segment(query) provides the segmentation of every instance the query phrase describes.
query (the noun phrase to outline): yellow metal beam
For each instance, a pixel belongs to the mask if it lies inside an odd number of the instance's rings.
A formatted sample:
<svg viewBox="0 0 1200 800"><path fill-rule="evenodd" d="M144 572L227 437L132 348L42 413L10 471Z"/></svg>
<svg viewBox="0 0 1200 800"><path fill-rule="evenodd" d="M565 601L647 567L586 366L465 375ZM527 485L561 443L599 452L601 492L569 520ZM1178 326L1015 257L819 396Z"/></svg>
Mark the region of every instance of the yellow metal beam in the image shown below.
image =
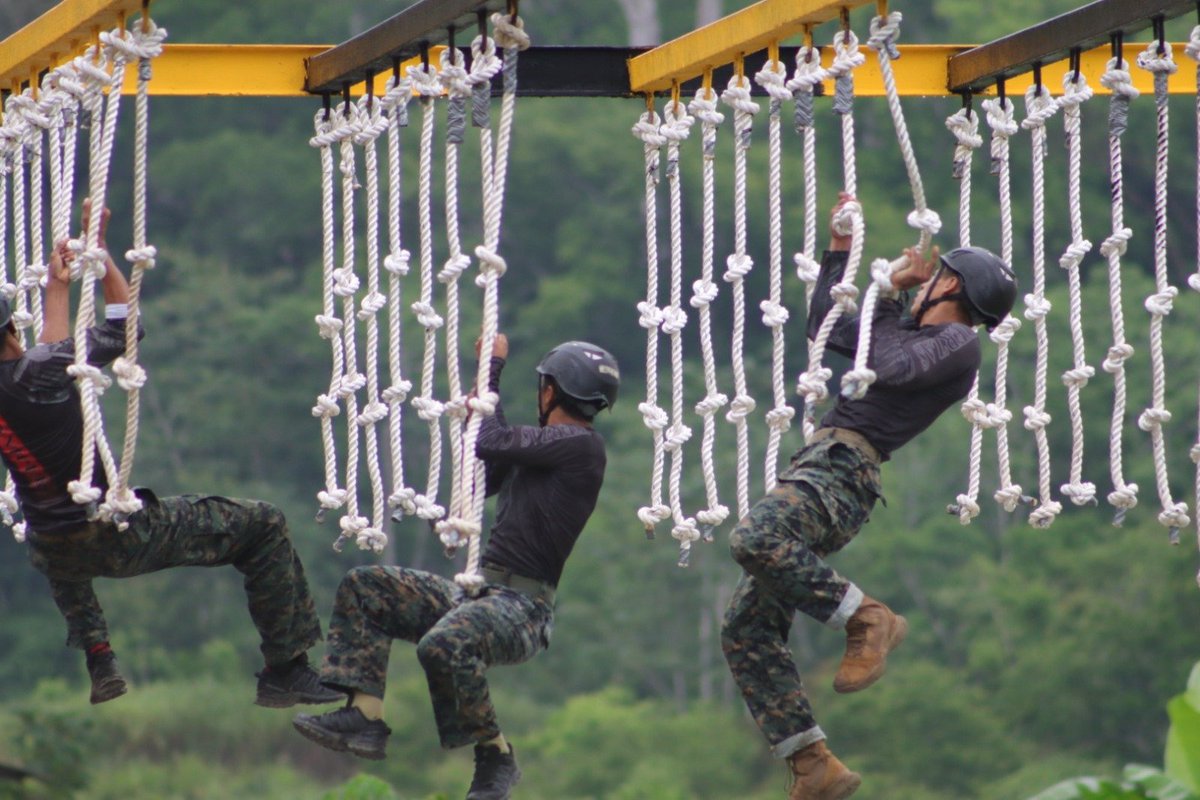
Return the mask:
<svg viewBox="0 0 1200 800"><path fill-rule="evenodd" d="M0 88L10 89L14 82L27 82L39 72L51 66L65 55L73 55L100 32L116 25L122 17L134 14L142 9L144 0L63 0L27 25L0 42Z"/></svg>
<svg viewBox="0 0 1200 800"><path fill-rule="evenodd" d="M636 93L668 91L676 80L680 83L702 75L706 69L731 64L738 56L763 50L769 45L802 32L805 26L819 24L837 18L842 11L867 4L873 0L762 0L754 4L631 59L629 63L630 87Z"/></svg>

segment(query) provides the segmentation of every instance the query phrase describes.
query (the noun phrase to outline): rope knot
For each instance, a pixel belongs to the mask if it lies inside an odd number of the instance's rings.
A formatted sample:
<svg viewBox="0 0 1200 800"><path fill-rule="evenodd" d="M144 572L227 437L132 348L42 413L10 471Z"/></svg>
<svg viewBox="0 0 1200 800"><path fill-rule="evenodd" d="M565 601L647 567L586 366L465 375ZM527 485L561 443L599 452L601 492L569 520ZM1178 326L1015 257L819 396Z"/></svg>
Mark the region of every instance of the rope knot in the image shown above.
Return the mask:
<svg viewBox="0 0 1200 800"><path fill-rule="evenodd" d="M1126 227L1112 233L1102 244L1100 250L1101 254L1108 258L1125 254L1127 250L1128 244L1133 235L1132 229Z"/></svg>
<svg viewBox="0 0 1200 800"><path fill-rule="evenodd" d="M661 127L661 133L668 143L676 144L686 140L696 119L688 113L686 104L672 102L667 104L664 115L665 120Z"/></svg>
<svg viewBox="0 0 1200 800"><path fill-rule="evenodd" d="M147 380L147 374L144 368L131 359L122 356L113 361L113 370L118 380L120 387L127 392L142 388Z"/></svg>
<svg viewBox="0 0 1200 800"><path fill-rule="evenodd" d="M753 259L747 254L739 253L729 255L726 262L727 269L723 277L725 281L730 282L741 280L750 272L753 267Z"/></svg>
<svg viewBox="0 0 1200 800"><path fill-rule="evenodd" d="M491 391L485 391L485 392L469 399L468 404L471 410L484 416L491 416L495 414L496 408L500 401L499 393Z"/></svg>
<svg viewBox="0 0 1200 800"><path fill-rule="evenodd" d="M1077 506L1090 505L1096 505L1096 488L1094 484L1089 482L1081 482L1079 483L1071 483L1065 484L1060 487L1062 494L1070 499L1073 504Z"/></svg>
<svg viewBox="0 0 1200 800"><path fill-rule="evenodd" d="M354 295L358 290L360 286L360 282L359 278L355 273L352 266L337 269L333 271L332 276L334 280L333 291L335 295L345 298Z"/></svg>
<svg viewBox="0 0 1200 800"><path fill-rule="evenodd" d="M787 85L787 69L781 61L768 59L762 68L755 76L755 81L766 90L767 94L775 101L782 102L791 100L793 96L792 92Z"/></svg>
<svg viewBox="0 0 1200 800"><path fill-rule="evenodd" d="M690 301L691 306L698 309L708 306L716 299L719 293L718 285L714 281L701 279L694 282L692 286L694 294Z"/></svg>
<svg viewBox="0 0 1200 800"><path fill-rule="evenodd" d="M719 97L710 89L706 91L703 87L697 91L693 99L689 104L689 112L706 126L715 128L723 123L724 115L718 111Z"/></svg>
<svg viewBox="0 0 1200 800"><path fill-rule="evenodd" d="M1159 523L1166 527L1176 529L1184 527L1189 524L1188 507L1187 503L1179 502L1168 508L1165 508L1158 516Z"/></svg>
<svg viewBox="0 0 1200 800"><path fill-rule="evenodd" d="M870 387L875 381L877 377L875 371L867 368L849 370L842 376L842 396L857 400L862 398Z"/></svg>
<svg viewBox="0 0 1200 800"><path fill-rule="evenodd" d="M1061 267L1068 270L1078 268L1087 254L1092 248L1092 243L1086 239L1082 239L1071 243L1060 258L1059 263Z"/></svg>
<svg viewBox="0 0 1200 800"><path fill-rule="evenodd" d="M448 284L458 280L463 273L469 268L471 261L469 257L464 254L459 254L448 259L443 268L438 274L437 279L444 284Z"/></svg>
<svg viewBox="0 0 1200 800"><path fill-rule="evenodd" d="M648 152L660 148L666 144L666 138L661 132L661 125L658 115L651 110L643 113L632 129L634 135L642 140Z"/></svg>
<svg viewBox="0 0 1200 800"><path fill-rule="evenodd" d="M1007 344L1011 341L1016 331L1020 329L1022 323L1019 318L1008 314L994 330L989 333L989 339L998 345Z"/></svg>
<svg viewBox="0 0 1200 800"><path fill-rule="evenodd" d="M857 312L857 306L856 301L859 295L859 289L852 283L843 281L836 284L831 288L830 293L838 305L843 309L843 313L848 314L853 314Z"/></svg>
<svg viewBox="0 0 1200 800"><path fill-rule="evenodd" d="M819 275L820 264L806 253L802 252L796 252L793 257L794 262L798 279L807 284L815 283Z"/></svg>
<svg viewBox="0 0 1200 800"><path fill-rule="evenodd" d="M972 425L978 427L983 427L987 419L987 404L977 397L972 397L962 403L960 411L964 418Z"/></svg>
<svg viewBox="0 0 1200 800"><path fill-rule="evenodd" d="M738 423L753 413L756 407L756 403L754 399L748 395L744 394L738 394L731 400L730 409L726 414L726 420L731 423Z"/></svg>
<svg viewBox="0 0 1200 800"><path fill-rule="evenodd" d="M102 492L99 488L88 485L78 480L69 481L67 488L72 497L73 502L79 505L89 505L98 502L102 496Z"/></svg>
<svg viewBox="0 0 1200 800"><path fill-rule="evenodd" d="M484 245L480 245L475 248L475 255L479 262L479 275L476 281L477 285L483 288L488 280L498 279L504 275L507 269L507 265L505 259L492 249Z"/></svg>
<svg viewBox="0 0 1200 800"><path fill-rule="evenodd" d="M343 328L343 321L333 316L323 315L318 315L314 318L318 327L321 338L328 339L332 339L336 338Z"/></svg>
<svg viewBox="0 0 1200 800"><path fill-rule="evenodd" d="M417 409L419 418L428 423L436 422L444 413L444 404L431 397L419 396L412 400L413 407Z"/></svg>
<svg viewBox="0 0 1200 800"><path fill-rule="evenodd" d="M1026 306L1025 317L1029 320L1035 322L1043 319L1048 315L1052 308L1052 304L1045 297L1035 294L1029 294L1024 297Z"/></svg>
<svg viewBox="0 0 1200 800"><path fill-rule="evenodd" d="M935 235L941 230L942 224L940 217L936 211L930 208L915 209L907 216L907 222L910 227L923 232L931 236Z"/></svg>
<svg viewBox="0 0 1200 800"><path fill-rule="evenodd" d="M439 505L432 499L423 494L419 494L414 497L414 502L415 515L422 519L431 520L440 519L445 513L443 507Z"/></svg>
<svg viewBox="0 0 1200 800"><path fill-rule="evenodd" d="M531 43L529 35L525 32L523 19L518 16L514 21L509 15L502 13L494 13L491 18L494 37L502 49L508 50L512 49L523 50L527 49Z"/></svg>
<svg viewBox="0 0 1200 800"><path fill-rule="evenodd" d="M411 255L409 251L402 249L397 252L387 255L383 262L385 269L390 273L401 277L406 276L409 272Z"/></svg>
<svg viewBox="0 0 1200 800"><path fill-rule="evenodd" d="M1111 374L1121 370L1125 361L1133 356L1134 352L1134 348L1130 345L1126 343L1112 345L1107 352L1107 357L1103 363L1103 369Z"/></svg>
<svg viewBox="0 0 1200 800"><path fill-rule="evenodd" d="M720 524L728 517L729 510L725 505L717 504L708 509L699 511L696 513L696 520L701 524L709 528L715 527Z"/></svg>
<svg viewBox="0 0 1200 800"><path fill-rule="evenodd" d="M870 35L868 41L868 47L893 59L897 59L901 56L895 41L898 41L902 16L901 11L890 12L886 17L878 16L873 17L869 26Z"/></svg>
<svg viewBox="0 0 1200 800"><path fill-rule="evenodd" d="M953 513L957 513L961 525L968 525L974 518L978 516L981 510L978 504L970 495L961 494L956 497L956 505L948 509Z"/></svg>
<svg viewBox="0 0 1200 800"><path fill-rule="evenodd" d="M90 383L94 388L97 394L102 394L104 390L111 385L111 379L105 375L100 368L84 363L76 363L68 366L66 370L68 374L74 377L82 383Z"/></svg>
<svg viewBox="0 0 1200 800"><path fill-rule="evenodd" d="M317 497L322 508L330 510L336 510L344 505L348 497L348 493L345 489L330 488L326 490L318 492Z"/></svg>
<svg viewBox="0 0 1200 800"><path fill-rule="evenodd" d="M727 396L722 393L716 393L708 395L695 404L695 410L697 414L706 417L712 416L729 402Z"/></svg>
<svg viewBox="0 0 1200 800"><path fill-rule="evenodd" d="M1037 528L1042 529L1048 528L1053 522L1062 509L1061 504L1056 501L1050 501L1042 504L1030 514L1029 518L1030 524Z"/></svg>
<svg viewBox="0 0 1200 800"><path fill-rule="evenodd" d="M851 201L844 204L831 221L831 225L835 233L840 236L848 236L854 233L855 223L861 221L863 212L861 204L857 201Z"/></svg>
<svg viewBox="0 0 1200 800"><path fill-rule="evenodd" d="M411 308L416 315L419 322L426 330L435 330L443 326L443 320L431 304L423 302L416 302L411 305Z"/></svg>
<svg viewBox="0 0 1200 800"><path fill-rule="evenodd" d="M694 518L686 518L673 526L671 536L679 542L682 547L687 548L700 539L701 534Z"/></svg>
<svg viewBox="0 0 1200 800"><path fill-rule="evenodd" d="M691 429L687 426L680 423L673 424L665 431L664 440L664 448L667 452L674 453L680 450L685 443L690 440L692 433Z"/></svg>
<svg viewBox="0 0 1200 800"><path fill-rule="evenodd" d="M1138 427L1145 432L1153 432L1171 420L1172 416L1170 411L1161 407L1150 407L1143 411L1138 420Z"/></svg>
<svg viewBox="0 0 1200 800"><path fill-rule="evenodd" d="M1176 73L1178 68L1173 59L1173 49L1170 42L1154 40L1150 42L1145 50L1138 54L1137 63L1139 67L1156 75L1170 75Z"/></svg>
<svg viewBox="0 0 1200 800"><path fill-rule="evenodd" d="M1042 430L1048 426L1052 420L1051 416L1043 410L1032 406L1025 406L1024 411L1025 418L1024 427L1030 431L1037 431Z"/></svg>
<svg viewBox="0 0 1200 800"><path fill-rule="evenodd" d="M648 535L652 534L656 525L670 517L671 513L669 506L660 504L649 506L645 506L639 509L637 513L638 518L642 523Z"/></svg>
<svg viewBox="0 0 1200 800"><path fill-rule="evenodd" d="M360 320L364 321L372 317L385 307L387 303L387 296L377 291L372 291L365 296L361 302L360 306L360 310L356 316Z"/></svg>
<svg viewBox="0 0 1200 800"><path fill-rule="evenodd" d="M782 405L774 408L767 412L766 419L769 428L782 434L788 431L791 426L791 421L795 414L795 409L786 405Z"/></svg>
<svg viewBox="0 0 1200 800"><path fill-rule="evenodd" d="M1138 488L1137 484L1126 484L1108 494L1107 499L1109 504L1119 509L1127 510L1136 506L1138 500L1137 496Z"/></svg>
<svg viewBox="0 0 1200 800"><path fill-rule="evenodd" d="M1064 386L1082 388L1086 386L1088 382L1095 374L1094 368L1087 366L1073 368L1064 372L1062 376Z"/></svg>
<svg viewBox="0 0 1200 800"><path fill-rule="evenodd" d="M1057 112L1059 105L1058 101L1051 95L1046 87L1033 84L1026 90L1025 95L1027 110L1027 118L1021 122L1021 127L1027 130L1044 129L1046 122Z"/></svg>
<svg viewBox="0 0 1200 800"><path fill-rule="evenodd" d="M853 31L839 30L834 34L833 41L835 56L831 65L827 72L829 76L836 79L848 76L852 71L865 63L867 57L859 51L859 39Z"/></svg>
<svg viewBox="0 0 1200 800"><path fill-rule="evenodd" d="M643 416L643 420L646 427L653 431L658 432L665 430L669 423L669 419L665 411L660 407L649 402L644 402L639 404L638 409Z"/></svg>
<svg viewBox="0 0 1200 800"><path fill-rule="evenodd" d="M415 499L417 494L414 489L407 487L403 487L389 496L388 501L389 506L394 509L398 509L405 514L410 516L415 515L416 509Z"/></svg>
<svg viewBox="0 0 1200 800"><path fill-rule="evenodd" d="M879 258L872 261L870 268L873 285L879 293L887 297L891 297L895 296L896 292L892 282L892 275L893 273L892 264L887 258Z"/></svg>
<svg viewBox="0 0 1200 800"><path fill-rule="evenodd" d="M1147 311L1153 315L1161 317L1169 315L1173 308L1173 299L1178 295L1178 289L1175 287L1167 287L1165 289L1148 296L1144 304Z"/></svg>
<svg viewBox="0 0 1200 800"><path fill-rule="evenodd" d="M387 418L389 414L389 410L388 406L381 402L373 400L365 405L359 412L357 420L358 425L362 427L373 425Z"/></svg>
<svg viewBox="0 0 1200 800"><path fill-rule="evenodd" d="M771 328L782 328L787 322L789 318L789 311L782 305L776 302L769 300L765 300L760 303L760 309L763 313L762 321L764 326Z"/></svg>
<svg viewBox="0 0 1200 800"><path fill-rule="evenodd" d="M988 403L986 411L986 423L983 427L993 429L1005 426L1012 420L1012 412L1006 408L993 403Z"/></svg>
<svg viewBox="0 0 1200 800"><path fill-rule="evenodd" d="M1128 69L1128 63L1123 59L1118 63L1118 59L1112 58L1107 62L1106 71L1100 78L1101 84L1108 89L1113 95L1131 100L1139 96L1140 91L1133 86L1132 76Z"/></svg>
<svg viewBox="0 0 1200 800"><path fill-rule="evenodd" d="M820 403L828 398L828 390L827 383L832 377L832 369L825 367L819 367L800 374L797 380L797 393L804 396L810 404Z"/></svg>
<svg viewBox="0 0 1200 800"><path fill-rule="evenodd" d="M1003 508L1008 512L1013 512L1016 508L1018 504L1024 500L1023 488L1016 484L1012 484L1004 487L994 493L993 498Z"/></svg>
<svg viewBox="0 0 1200 800"><path fill-rule="evenodd" d="M395 384L384 389L381 396L384 401L389 404L400 403L404 402L407 398L413 386L412 382L407 380L402 380Z"/></svg>
<svg viewBox="0 0 1200 800"><path fill-rule="evenodd" d="M438 76L437 68L432 65L419 64L407 67L406 74L414 92L423 99L440 96L443 92L441 82Z"/></svg>
<svg viewBox="0 0 1200 800"><path fill-rule="evenodd" d="M472 95L474 88L465 65L465 57L461 49L446 47L440 55L440 65L438 77L448 97L468 98Z"/></svg>
<svg viewBox="0 0 1200 800"><path fill-rule="evenodd" d="M685 311L677 306L670 306L662 309L662 330L665 334L672 335L679 333L685 328L687 321L687 316Z"/></svg>
<svg viewBox="0 0 1200 800"><path fill-rule="evenodd" d="M1079 127L1078 112L1080 106L1094 95L1094 91L1087 82L1086 78L1081 71L1077 73L1073 70L1068 70L1063 77L1064 93L1059 102L1066 112L1072 112L1071 116L1075 118L1067 123L1068 131L1077 131Z"/></svg>
<svg viewBox="0 0 1200 800"><path fill-rule="evenodd" d="M806 92L811 93L817 85L822 83L831 75L821 66L819 52L816 47L802 45L797 49L796 60L796 68L792 79L787 83L787 87L793 94Z"/></svg>
<svg viewBox="0 0 1200 800"><path fill-rule="evenodd" d="M346 373L338 380L336 390L337 395L342 399L346 399L352 396L366 386L366 377L361 373Z"/></svg>
<svg viewBox="0 0 1200 800"><path fill-rule="evenodd" d="M663 311L657 306L647 301L643 301L638 303L636 307L640 313L639 321L639 325L648 330L653 330L660 327L663 321Z"/></svg>
<svg viewBox="0 0 1200 800"><path fill-rule="evenodd" d="M134 265L143 269L153 269L156 265L156 261L157 249L152 245L147 245L141 248L132 248L126 251L125 256L126 261Z"/></svg>
<svg viewBox="0 0 1200 800"><path fill-rule="evenodd" d="M760 110L760 105L752 100L750 80L744 75L740 77L735 74L731 77L726 89L721 93L721 101L732 108L744 118L740 121L739 130L747 125L750 115L757 114Z"/></svg>
<svg viewBox="0 0 1200 800"><path fill-rule="evenodd" d="M316 405L311 410L312 416L319 418L331 418L340 415L340 408L337 398L328 394L320 394L317 399Z"/></svg>

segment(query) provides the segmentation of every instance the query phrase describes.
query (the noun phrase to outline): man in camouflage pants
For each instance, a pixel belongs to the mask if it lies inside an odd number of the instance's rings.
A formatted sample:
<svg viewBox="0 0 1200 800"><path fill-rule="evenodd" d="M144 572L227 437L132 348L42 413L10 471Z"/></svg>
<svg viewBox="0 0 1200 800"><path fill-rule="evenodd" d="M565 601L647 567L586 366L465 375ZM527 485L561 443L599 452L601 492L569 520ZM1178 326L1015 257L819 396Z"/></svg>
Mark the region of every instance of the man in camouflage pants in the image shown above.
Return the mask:
<svg viewBox="0 0 1200 800"><path fill-rule="evenodd" d="M501 732L490 698L485 673L490 666L523 663L548 646L552 628L555 593L565 562L596 503L606 465L604 441L591 425L593 416L616 401L619 376L614 358L601 348L582 342L569 342L552 349L539 365L539 427L508 425L501 405L481 424L476 451L487 468L486 494L500 493L497 514L483 557L484 589L470 598L451 580L422 571L394 566L359 567L348 572L336 596L322 681L352 695L347 707L318 716L299 714L293 723L301 734L323 746L371 759L383 759L390 730L381 718L391 640L413 641L426 676L442 747L451 748L474 744L476 767L467 800L506 800L520 777L513 750ZM507 338L498 334L492 355L490 391L496 393L507 353Z"/></svg>
<svg viewBox="0 0 1200 800"><path fill-rule="evenodd" d="M903 305L896 299L880 299L873 322L870 365L877 379L859 401L841 396L810 439L779 476L777 487L757 503L731 534L731 554L744 571L728 607L722 630L722 645L729 666L755 721L778 757L787 759L794 778L789 800L843 800L859 789L861 777L844 766L825 745L825 732L817 725L786 641L797 610L847 635L846 651L834 681L836 692L864 690L884 674L887 654L905 638L906 621L833 570L823 559L844 547L857 534L881 493L879 465L968 393L980 364L980 349L973 325L995 326L1010 312L1017 289L1008 265L982 248L959 248L939 258L936 247L927 261L916 249L908 250L908 267L892 276L896 291L920 287L911 307L912 318L902 319ZM808 336L815 337L832 305L830 291L844 273L851 238L835 233L830 250L825 253L808 320ZM852 358L858 342L858 319L842 317L834 327L827 346ZM843 194L834 215L854 199Z"/></svg>
<svg viewBox="0 0 1200 800"><path fill-rule="evenodd" d="M69 335L69 263L73 254L64 241L52 253L45 295L43 329L37 345L26 351L14 325L12 304L0 298L0 455L13 477L26 526L31 563L49 579L55 602L68 624L68 646L84 649L91 682L91 703L104 702L124 694L127 688L111 648L105 619L91 582L96 577L124 578L172 567L232 565L244 575L251 617L261 636L266 669L258 674L256 703L270 707L287 707L298 703L335 702L341 695L320 685L305 652L321 638L320 626L300 561L291 544L283 514L268 503L195 495L159 499L147 489L136 490L144 508L130 515L125 526L89 518L89 508L75 503L67 486L80 475L83 429L79 392L67 369L74 363L75 343ZM102 368L124 352L128 286L119 269L108 258L102 283L106 320L88 331L88 361ZM100 223L99 241L102 248L108 219L107 208ZM102 466L96 480L102 492L108 486ZM88 227L89 207L85 201L83 225Z"/></svg>

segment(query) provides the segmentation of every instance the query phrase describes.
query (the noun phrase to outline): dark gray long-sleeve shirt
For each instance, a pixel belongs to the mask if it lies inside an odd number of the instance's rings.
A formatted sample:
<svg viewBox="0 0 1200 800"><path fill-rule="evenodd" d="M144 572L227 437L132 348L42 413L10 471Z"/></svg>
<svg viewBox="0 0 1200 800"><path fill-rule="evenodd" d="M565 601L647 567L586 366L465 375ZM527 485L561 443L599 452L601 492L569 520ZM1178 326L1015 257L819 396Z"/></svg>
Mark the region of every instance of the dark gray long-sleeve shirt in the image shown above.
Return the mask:
<svg viewBox="0 0 1200 800"><path fill-rule="evenodd" d="M874 445L884 459L930 426L946 409L966 397L980 365L981 353L977 333L971 328L958 322L918 327L898 300L879 300L872 325L871 350L867 365L876 372L876 379L862 399L850 400L838 394L834 407L821 419L820 427L841 427L859 432ZM808 319L807 336L813 340L833 303L828 290L842 279L848 259L848 252L825 252ZM859 317L842 317L834 325L827 347L852 359L858 349Z"/></svg>
<svg viewBox="0 0 1200 800"><path fill-rule="evenodd" d="M496 412L481 423L475 454L486 463L487 495L499 493L495 522L483 554L483 562L557 586L564 565L595 506L604 476L606 460L604 440L593 428L575 425L550 425L543 427L508 425L501 405L497 405ZM492 358L491 389L498 392L503 359Z"/></svg>
<svg viewBox="0 0 1200 800"><path fill-rule="evenodd" d="M81 466L83 419L79 393L74 379L66 370L75 361L75 341L69 338L58 342L33 346L16 360L0 361L0 456L13 476L19 502L26 522L38 534L72 529L87 522L87 509L73 501L67 489L68 483L79 478ZM88 331L88 362L94 366L104 367L125 352L125 321L124 317L104 321ZM98 464L94 483L103 490L107 488L107 479L102 466Z"/></svg>

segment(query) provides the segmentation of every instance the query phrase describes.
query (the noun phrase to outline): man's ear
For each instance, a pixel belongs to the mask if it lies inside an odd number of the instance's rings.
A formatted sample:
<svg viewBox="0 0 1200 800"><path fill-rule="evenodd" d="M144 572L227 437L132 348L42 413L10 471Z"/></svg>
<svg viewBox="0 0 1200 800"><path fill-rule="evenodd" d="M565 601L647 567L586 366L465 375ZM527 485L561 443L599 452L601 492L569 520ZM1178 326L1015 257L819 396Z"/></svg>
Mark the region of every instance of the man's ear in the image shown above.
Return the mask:
<svg viewBox="0 0 1200 800"><path fill-rule="evenodd" d="M946 269L941 282L945 287L945 293L948 294L959 292L962 287L960 277Z"/></svg>

